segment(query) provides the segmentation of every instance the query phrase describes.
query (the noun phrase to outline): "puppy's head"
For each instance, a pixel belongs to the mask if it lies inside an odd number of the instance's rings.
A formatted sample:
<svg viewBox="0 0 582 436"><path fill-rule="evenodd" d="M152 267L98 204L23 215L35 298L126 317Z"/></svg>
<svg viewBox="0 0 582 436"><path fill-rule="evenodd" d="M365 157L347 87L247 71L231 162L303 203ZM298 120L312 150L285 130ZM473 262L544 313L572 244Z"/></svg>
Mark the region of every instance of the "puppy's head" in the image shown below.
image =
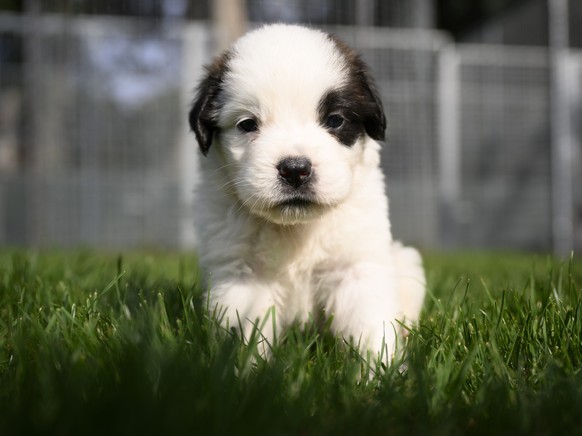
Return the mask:
<svg viewBox="0 0 582 436"><path fill-rule="evenodd" d="M214 153L227 177L225 187L252 213L277 223L290 224L311 220L345 200L351 191L354 174L360 164L367 141L384 139L385 119L380 99L367 72L366 66L357 54L336 38L326 33L297 26L271 25L256 30L244 36L229 50L208 67L189 115L189 122L204 155Z"/></svg>

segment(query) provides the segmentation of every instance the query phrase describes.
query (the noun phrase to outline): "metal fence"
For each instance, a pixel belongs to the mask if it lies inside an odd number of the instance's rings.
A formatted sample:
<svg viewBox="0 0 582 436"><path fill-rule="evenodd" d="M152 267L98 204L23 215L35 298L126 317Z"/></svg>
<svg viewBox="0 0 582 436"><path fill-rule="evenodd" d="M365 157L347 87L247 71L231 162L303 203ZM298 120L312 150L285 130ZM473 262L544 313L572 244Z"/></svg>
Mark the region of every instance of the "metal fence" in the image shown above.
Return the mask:
<svg viewBox="0 0 582 436"><path fill-rule="evenodd" d="M212 55L209 27L203 22L43 15L32 21L17 15L0 15L0 244L35 246L160 247L193 248L192 211L200 205L193 204L192 190L196 181L197 153L194 138L189 134L185 116L203 65ZM399 238L426 248L458 247L550 250L552 246L551 165L549 63L546 49L454 44L439 32L367 28L337 27L331 29L360 50L372 69L382 93L388 120L388 133L382 156L390 199L394 233ZM571 133L578 156L572 162L576 237L572 246L581 249L582 174L580 163L582 55L570 50L565 58L569 72Z"/></svg>

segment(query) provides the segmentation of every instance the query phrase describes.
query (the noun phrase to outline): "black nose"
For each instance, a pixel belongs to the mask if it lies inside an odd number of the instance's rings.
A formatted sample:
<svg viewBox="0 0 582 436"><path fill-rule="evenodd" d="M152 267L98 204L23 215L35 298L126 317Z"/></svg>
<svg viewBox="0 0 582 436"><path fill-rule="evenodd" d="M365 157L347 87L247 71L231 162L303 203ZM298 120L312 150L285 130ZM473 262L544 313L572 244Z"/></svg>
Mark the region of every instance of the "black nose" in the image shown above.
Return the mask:
<svg viewBox="0 0 582 436"><path fill-rule="evenodd" d="M281 160L277 166L277 169L279 173L279 177L287 184L295 188L298 188L309 180L312 174L312 165L309 159L305 157L289 157Z"/></svg>

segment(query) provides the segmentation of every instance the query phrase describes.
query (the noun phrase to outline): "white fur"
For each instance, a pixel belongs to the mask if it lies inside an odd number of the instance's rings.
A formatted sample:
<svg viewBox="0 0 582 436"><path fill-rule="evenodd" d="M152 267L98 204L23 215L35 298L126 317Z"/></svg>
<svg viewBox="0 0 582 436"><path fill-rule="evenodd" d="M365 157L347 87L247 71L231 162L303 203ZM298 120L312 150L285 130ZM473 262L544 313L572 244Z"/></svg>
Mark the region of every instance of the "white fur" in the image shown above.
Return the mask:
<svg viewBox="0 0 582 436"><path fill-rule="evenodd" d="M327 316L333 316L332 327L337 334L360 344L362 352L382 353L386 362L393 355L398 337L402 330L397 320L412 323L417 321L425 293L424 273L418 252L392 240L383 176L379 163L379 144L365 134L351 147L343 146L317 122L317 105L324 92L346 85L345 59L325 33L296 26L272 25L249 33L235 44L222 90L223 103L218 119L219 130L206 157L201 158L201 181L196 202L198 251L210 288L210 307L224 312L223 323L232 327L242 327L246 336L257 322L262 325L261 332L270 343L290 322L304 322L323 309ZM318 206L295 214L283 214L274 206L283 195L278 188L276 164L285 156L308 156L318 177L315 187ZM235 125L249 116L260 119L260 131L250 134L241 132Z"/></svg>

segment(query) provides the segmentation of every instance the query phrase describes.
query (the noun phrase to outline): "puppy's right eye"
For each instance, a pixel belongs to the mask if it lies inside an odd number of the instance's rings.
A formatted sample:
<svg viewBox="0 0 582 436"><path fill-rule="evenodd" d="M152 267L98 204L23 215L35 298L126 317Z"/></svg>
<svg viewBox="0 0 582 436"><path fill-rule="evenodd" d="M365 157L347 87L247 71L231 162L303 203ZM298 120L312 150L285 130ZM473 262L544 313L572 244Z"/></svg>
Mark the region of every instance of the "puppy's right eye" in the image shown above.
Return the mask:
<svg viewBox="0 0 582 436"><path fill-rule="evenodd" d="M258 126L257 121L251 118L248 118L241 121L237 124L237 127L241 132L248 133L254 132L258 130Z"/></svg>
<svg viewBox="0 0 582 436"><path fill-rule="evenodd" d="M337 114L332 114L326 119L325 124L325 126L331 129L338 129L343 126L345 120L344 119L341 115Z"/></svg>

